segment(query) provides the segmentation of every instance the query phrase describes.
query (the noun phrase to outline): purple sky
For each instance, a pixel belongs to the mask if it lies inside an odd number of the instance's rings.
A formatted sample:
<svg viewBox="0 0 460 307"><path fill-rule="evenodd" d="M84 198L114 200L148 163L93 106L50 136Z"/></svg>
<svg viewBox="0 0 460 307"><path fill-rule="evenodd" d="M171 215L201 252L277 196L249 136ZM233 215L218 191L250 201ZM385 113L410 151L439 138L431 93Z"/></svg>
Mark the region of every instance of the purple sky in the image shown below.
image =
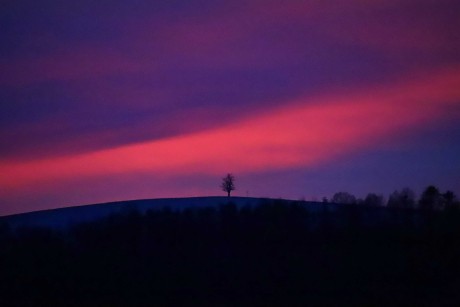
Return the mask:
<svg viewBox="0 0 460 307"><path fill-rule="evenodd" d="M362 197L369 192L385 194L409 186L419 193L429 184L460 193L460 1L435 0L263 1L216 0L138 1L66 1L7 0L0 3L0 174L0 215L66 206L125 199L214 195L225 195L219 189L220 179L228 172L234 173L237 181L235 195L319 199L339 191L347 191Z"/></svg>

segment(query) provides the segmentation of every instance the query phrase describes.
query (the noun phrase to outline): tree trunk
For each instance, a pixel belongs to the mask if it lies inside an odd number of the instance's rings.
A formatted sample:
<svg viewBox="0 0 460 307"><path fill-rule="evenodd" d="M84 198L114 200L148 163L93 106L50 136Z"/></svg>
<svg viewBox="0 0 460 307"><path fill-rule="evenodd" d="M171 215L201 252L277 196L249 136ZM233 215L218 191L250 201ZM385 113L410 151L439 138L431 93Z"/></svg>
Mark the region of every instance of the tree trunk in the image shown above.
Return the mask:
<svg viewBox="0 0 460 307"><path fill-rule="evenodd" d="M230 197L230 191L228 191L228 197Z"/></svg>

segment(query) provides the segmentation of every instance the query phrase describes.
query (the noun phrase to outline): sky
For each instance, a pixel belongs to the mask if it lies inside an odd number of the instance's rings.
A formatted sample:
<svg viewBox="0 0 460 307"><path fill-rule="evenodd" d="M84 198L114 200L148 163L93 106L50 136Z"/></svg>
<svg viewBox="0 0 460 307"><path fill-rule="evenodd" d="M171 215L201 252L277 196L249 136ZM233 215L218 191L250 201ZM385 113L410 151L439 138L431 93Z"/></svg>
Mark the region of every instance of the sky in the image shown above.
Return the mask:
<svg viewBox="0 0 460 307"><path fill-rule="evenodd" d="M225 195L219 188L222 177L228 173L235 174L236 196L319 200L344 190L362 198L370 192L386 195L408 186L420 194L427 185L434 184L442 191L451 190L460 196L460 2L444 0L332 0L328 1L214 0L127 1L4 0L0 7L0 215L77 205L128 199Z"/></svg>

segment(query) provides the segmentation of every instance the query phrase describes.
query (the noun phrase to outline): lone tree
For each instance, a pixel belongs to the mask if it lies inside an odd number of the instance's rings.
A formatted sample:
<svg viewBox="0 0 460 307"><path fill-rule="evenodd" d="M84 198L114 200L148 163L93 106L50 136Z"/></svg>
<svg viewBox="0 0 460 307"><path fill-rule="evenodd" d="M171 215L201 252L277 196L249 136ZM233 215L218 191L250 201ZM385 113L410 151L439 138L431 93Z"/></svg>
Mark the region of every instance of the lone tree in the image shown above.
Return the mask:
<svg viewBox="0 0 460 307"><path fill-rule="evenodd" d="M229 173L223 178L222 179L221 187L223 191L227 192L228 193L228 197L230 197L230 195L231 191L235 190L234 180L235 180L234 176L233 175Z"/></svg>

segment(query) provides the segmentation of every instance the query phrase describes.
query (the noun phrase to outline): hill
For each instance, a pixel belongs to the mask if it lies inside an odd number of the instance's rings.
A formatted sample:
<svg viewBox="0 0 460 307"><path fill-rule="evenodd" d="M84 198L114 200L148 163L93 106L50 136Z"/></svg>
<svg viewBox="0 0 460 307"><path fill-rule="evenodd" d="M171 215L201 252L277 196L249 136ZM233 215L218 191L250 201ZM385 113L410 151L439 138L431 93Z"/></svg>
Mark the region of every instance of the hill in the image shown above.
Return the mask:
<svg viewBox="0 0 460 307"><path fill-rule="evenodd" d="M154 199L147 199L122 201L88 205L69 207L31 212L0 217L0 222L4 222L8 224L13 228L24 227L41 227L62 228L67 227L84 222L89 222L115 214L132 211L137 211L140 213L144 213L149 210L160 210L167 208L174 210L183 210L189 208L217 207L231 202L239 207L246 206L254 206L269 199L262 198L240 197L221 197L215 196L213 197L168 198ZM302 202L308 205L311 210L318 210L322 204L317 202Z"/></svg>
<svg viewBox="0 0 460 307"><path fill-rule="evenodd" d="M422 306L460 305L460 244L460 211L418 211L356 205L341 205L267 199L245 198L207 197L205 198L139 200L52 210L7 217L2 220L14 227L0 223L0 306L7 306L180 306L189 305L212 306L293 306L318 305L389 306L393 305Z"/></svg>

